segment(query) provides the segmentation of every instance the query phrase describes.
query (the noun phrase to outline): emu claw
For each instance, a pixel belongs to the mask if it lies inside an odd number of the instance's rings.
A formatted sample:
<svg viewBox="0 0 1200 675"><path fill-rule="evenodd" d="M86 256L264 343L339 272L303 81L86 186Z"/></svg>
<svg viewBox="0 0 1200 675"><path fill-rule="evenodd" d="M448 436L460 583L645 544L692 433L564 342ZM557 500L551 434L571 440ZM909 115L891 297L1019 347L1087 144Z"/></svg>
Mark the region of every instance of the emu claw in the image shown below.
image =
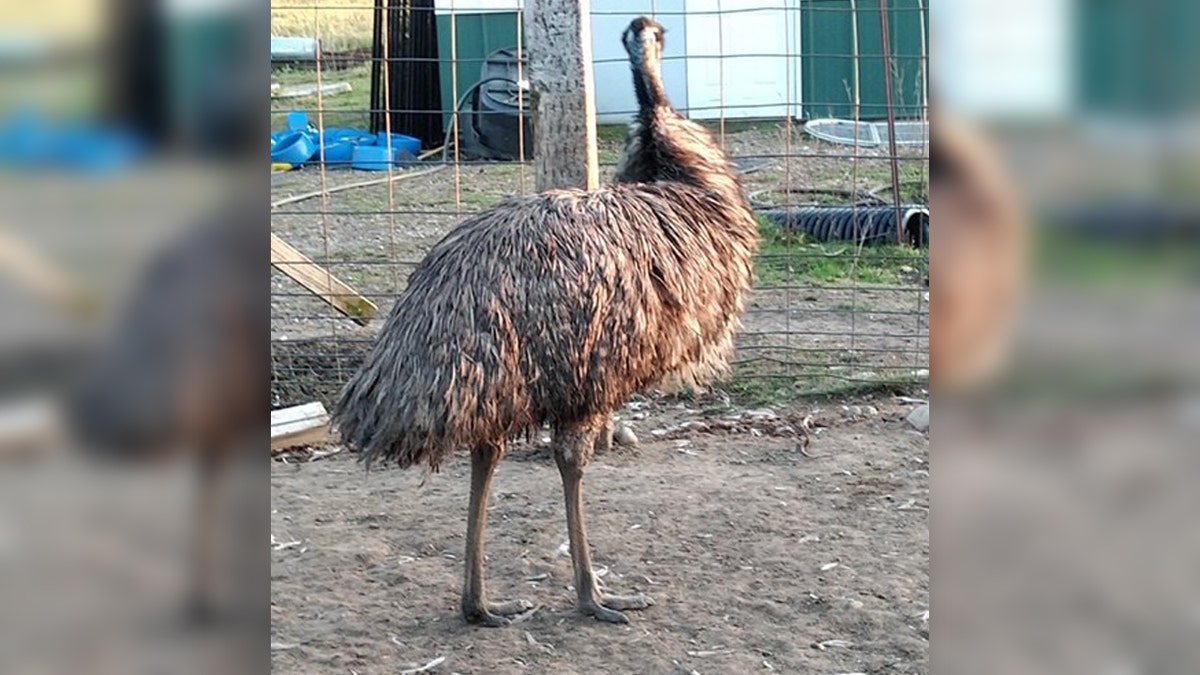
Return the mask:
<svg viewBox="0 0 1200 675"><path fill-rule="evenodd" d="M651 598L642 594L627 596L614 596L597 594L598 600L583 602L580 606L580 611L599 620L612 623L625 624L629 622L628 617L619 610L637 610L644 609L655 604Z"/></svg>
<svg viewBox="0 0 1200 675"><path fill-rule="evenodd" d="M521 614L533 608L533 604L523 599L515 599L510 601L498 602L489 602L475 607L464 607L463 612L464 618L468 623L490 627L501 627L512 623L508 616Z"/></svg>
<svg viewBox="0 0 1200 675"><path fill-rule="evenodd" d="M492 613L503 616L511 616L521 614L535 607L530 601L520 598L502 602L487 603L487 609Z"/></svg>
<svg viewBox="0 0 1200 675"><path fill-rule="evenodd" d="M639 610L648 608L654 604L653 599L641 593L627 596L600 595L600 604L610 609L617 610Z"/></svg>

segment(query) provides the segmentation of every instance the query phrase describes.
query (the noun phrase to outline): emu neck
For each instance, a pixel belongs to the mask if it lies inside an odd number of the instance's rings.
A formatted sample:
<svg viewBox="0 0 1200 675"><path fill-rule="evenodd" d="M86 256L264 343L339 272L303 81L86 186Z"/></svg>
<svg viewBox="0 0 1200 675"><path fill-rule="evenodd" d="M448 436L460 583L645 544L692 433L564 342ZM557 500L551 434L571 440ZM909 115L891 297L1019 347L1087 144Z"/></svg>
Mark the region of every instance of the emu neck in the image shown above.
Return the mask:
<svg viewBox="0 0 1200 675"><path fill-rule="evenodd" d="M645 63L632 68L635 92L640 110L644 113L652 111L657 108L670 105L662 82L660 64L647 58Z"/></svg>

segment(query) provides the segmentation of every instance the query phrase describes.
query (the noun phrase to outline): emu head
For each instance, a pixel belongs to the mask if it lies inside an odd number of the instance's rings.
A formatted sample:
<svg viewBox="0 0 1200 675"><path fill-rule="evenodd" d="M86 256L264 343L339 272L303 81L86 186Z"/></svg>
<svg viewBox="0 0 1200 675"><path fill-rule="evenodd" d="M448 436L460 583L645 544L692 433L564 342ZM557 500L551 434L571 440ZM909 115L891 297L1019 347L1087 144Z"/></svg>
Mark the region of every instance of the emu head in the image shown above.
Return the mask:
<svg viewBox="0 0 1200 675"><path fill-rule="evenodd" d="M630 58L631 67L637 69L646 69L657 65L661 58L664 45L664 38L665 30L662 25L652 19L643 16L634 19L624 32L622 36L622 42Z"/></svg>

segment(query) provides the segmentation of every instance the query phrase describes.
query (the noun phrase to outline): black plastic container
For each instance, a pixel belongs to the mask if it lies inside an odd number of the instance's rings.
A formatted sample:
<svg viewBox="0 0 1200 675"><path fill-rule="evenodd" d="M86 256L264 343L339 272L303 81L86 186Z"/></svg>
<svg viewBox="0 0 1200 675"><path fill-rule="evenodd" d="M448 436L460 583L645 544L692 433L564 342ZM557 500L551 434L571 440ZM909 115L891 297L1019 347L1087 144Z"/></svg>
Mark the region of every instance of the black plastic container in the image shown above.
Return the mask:
<svg viewBox="0 0 1200 675"><path fill-rule="evenodd" d="M522 60L520 74L515 49L508 48L492 52L483 62L479 81L465 96L460 105L460 113L462 152L467 158L504 160L529 159L533 157L533 125L529 105L529 91L524 92L523 101L520 96L520 76L527 71L527 64ZM522 117L524 129L523 154L521 150L521 135Z"/></svg>

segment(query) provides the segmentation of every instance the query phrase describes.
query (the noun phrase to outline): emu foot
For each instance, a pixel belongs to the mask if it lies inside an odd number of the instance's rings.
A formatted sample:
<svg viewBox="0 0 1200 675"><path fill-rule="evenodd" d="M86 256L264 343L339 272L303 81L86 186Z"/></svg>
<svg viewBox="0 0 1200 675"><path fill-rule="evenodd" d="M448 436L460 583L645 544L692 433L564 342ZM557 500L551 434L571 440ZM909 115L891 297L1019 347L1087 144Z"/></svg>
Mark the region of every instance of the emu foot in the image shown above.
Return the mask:
<svg viewBox="0 0 1200 675"><path fill-rule="evenodd" d="M507 625L511 622L507 617L521 614L533 608L533 604L525 599L516 599L502 602L463 602L463 616L468 623L492 627L499 627Z"/></svg>
<svg viewBox="0 0 1200 675"><path fill-rule="evenodd" d="M628 618L620 610L641 610L653 605L654 601L650 597L643 594L624 596L606 595L596 592L593 598L581 600L579 608L581 612L602 621L621 624L628 623Z"/></svg>

